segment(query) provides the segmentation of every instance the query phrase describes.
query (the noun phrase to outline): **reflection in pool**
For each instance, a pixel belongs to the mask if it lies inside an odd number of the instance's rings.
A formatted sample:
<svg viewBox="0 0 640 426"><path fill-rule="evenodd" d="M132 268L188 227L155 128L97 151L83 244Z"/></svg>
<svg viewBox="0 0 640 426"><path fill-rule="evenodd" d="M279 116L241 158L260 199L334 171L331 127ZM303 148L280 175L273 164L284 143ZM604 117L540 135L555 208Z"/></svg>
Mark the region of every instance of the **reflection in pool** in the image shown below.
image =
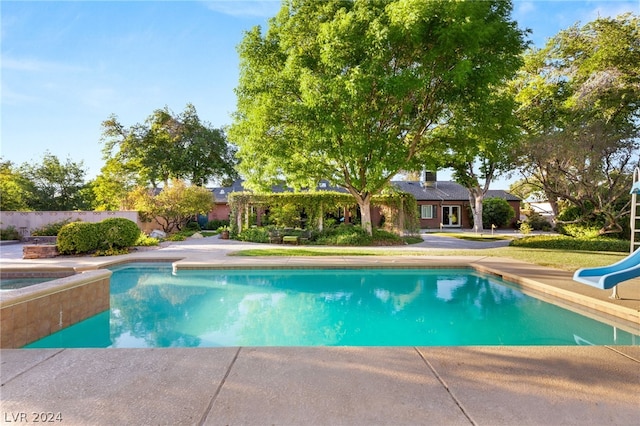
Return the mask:
<svg viewBox="0 0 640 426"><path fill-rule="evenodd" d="M27 347L167 347L228 346L309 346L343 345L366 346L517 345L638 344L638 336L528 296L497 278L467 269L267 270L197 270L172 272L171 265L131 265L115 268L111 281L111 310L38 341Z"/></svg>

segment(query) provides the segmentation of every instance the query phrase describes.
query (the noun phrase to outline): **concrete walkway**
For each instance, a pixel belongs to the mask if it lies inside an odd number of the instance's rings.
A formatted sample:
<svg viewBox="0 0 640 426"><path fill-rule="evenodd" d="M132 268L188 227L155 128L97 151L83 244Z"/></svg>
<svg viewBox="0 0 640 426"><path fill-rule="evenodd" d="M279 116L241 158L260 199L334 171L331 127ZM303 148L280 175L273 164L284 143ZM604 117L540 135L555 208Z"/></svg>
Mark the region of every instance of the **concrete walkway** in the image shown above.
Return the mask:
<svg viewBox="0 0 640 426"><path fill-rule="evenodd" d="M37 412L59 414L64 425L337 425L419 425L469 424L474 425L636 425L640 414L640 352L637 347L473 347L381 348L377 347L243 348L210 349L16 350L2 351L2 414L5 424L23 414L33 424Z"/></svg>
<svg viewBox="0 0 640 426"><path fill-rule="evenodd" d="M518 347L264 347L176 349L96 349L0 350L0 420L4 424L36 424L39 413L50 413L53 423L76 425L146 424L204 424L208 425L245 424L363 424L418 424L433 425L446 424L635 425L640 417L640 346L556 347L540 346ZM0 246L0 268L60 265L87 269L127 259L173 259L178 267L241 267L246 264L267 266L352 265L362 266L399 265L470 265L520 279L534 291L553 297L573 298L575 304L621 312L631 320L631 326L640 331L640 281L625 282L620 290L625 300L611 301L606 292L572 282L570 273L509 260L484 257L480 248L476 257L403 256L401 247L397 256L243 258L226 255L230 252L256 245L207 238L171 244L162 248L114 258L72 257L26 261L15 255L22 247ZM424 251L436 245L438 237L427 235Z"/></svg>

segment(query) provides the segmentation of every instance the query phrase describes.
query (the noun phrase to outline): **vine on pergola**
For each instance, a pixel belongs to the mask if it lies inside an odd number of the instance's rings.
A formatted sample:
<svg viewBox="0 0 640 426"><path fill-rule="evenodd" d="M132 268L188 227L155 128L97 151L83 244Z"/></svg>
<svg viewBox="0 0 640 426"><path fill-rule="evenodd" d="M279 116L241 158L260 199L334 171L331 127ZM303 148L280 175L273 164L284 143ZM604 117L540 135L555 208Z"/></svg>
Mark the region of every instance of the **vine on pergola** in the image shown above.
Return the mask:
<svg viewBox="0 0 640 426"><path fill-rule="evenodd" d="M269 208L282 207L288 205L295 205L300 211L304 210L312 227L322 231L325 214L340 209L353 209L357 207L357 202L351 194L329 191L302 193L267 193L235 192L229 195L228 202L231 210L230 217L231 225L236 232L241 232L244 227L249 227L250 207ZM385 218L385 226L397 232L406 230L414 231L418 228L417 203L414 197L407 193L395 191L373 197L373 205L378 207Z"/></svg>

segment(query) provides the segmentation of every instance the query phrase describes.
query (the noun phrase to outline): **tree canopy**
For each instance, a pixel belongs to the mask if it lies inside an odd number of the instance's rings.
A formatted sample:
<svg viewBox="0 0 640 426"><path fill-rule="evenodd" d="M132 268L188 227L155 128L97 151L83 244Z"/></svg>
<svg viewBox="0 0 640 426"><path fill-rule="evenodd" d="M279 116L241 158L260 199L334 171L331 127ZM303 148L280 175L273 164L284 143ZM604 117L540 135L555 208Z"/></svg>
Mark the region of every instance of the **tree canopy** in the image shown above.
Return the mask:
<svg viewBox="0 0 640 426"><path fill-rule="evenodd" d="M492 181L499 175L509 173L515 166L517 158L515 154L519 141L519 129L514 115L515 103L511 94L502 87L494 87L490 95L480 101L472 100L468 103L458 106L459 110L446 125L442 125L433 131L434 139L440 139L442 143L442 163L453 170L453 176L455 180L469 190L469 201L476 229L482 230L484 226L483 201Z"/></svg>
<svg viewBox="0 0 640 426"><path fill-rule="evenodd" d="M82 161L76 162L68 158L63 163L57 156L45 151L41 163L23 163L18 170L14 170L13 181L20 189L19 196L23 198L19 206L28 210L45 211L62 211L91 209L93 204L93 194L85 181L86 170Z"/></svg>
<svg viewBox="0 0 640 426"><path fill-rule="evenodd" d="M291 0L285 1L277 16L271 19L265 34L257 27L246 33L240 47L240 79L237 89L238 103L229 137L239 147L240 169L247 179L246 186L256 188L265 187L283 179L291 186L307 186L322 178L344 187L354 196L361 210L363 227L371 233L370 198L381 191L399 170L418 170L436 150L429 136L434 129L452 120L461 105L472 101L480 103L489 96L492 87L517 70L523 45L523 33L510 18L511 2L500 1L464 2L403 0L387 1Z"/></svg>
<svg viewBox="0 0 640 426"><path fill-rule="evenodd" d="M520 158L524 175L530 177L529 182L543 190L557 213L557 200L566 200L581 209L583 219L596 214L605 217L602 233L619 231L618 219L628 212L628 208L619 208L628 196L632 169L640 164L640 22L637 16L627 14L612 18L599 18L583 26L575 25L551 38L543 49L534 49L526 54L524 66L513 83L513 88L520 106L517 112L525 135Z"/></svg>
<svg viewBox="0 0 640 426"><path fill-rule="evenodd" d="M28 202L32 196L31 189L32 191L31 183L25 175L10 161L0 161L0 210L5 211L31 210Z"/></svg>
<svg viewBox="0 0 640 426"><path fill-rule="evenodd" d="M203 186L210 180L228 180L236 177L234 151L228 144L223 130L213 128L207 123L201 121L194 106L189 103L181 114L176 115L167 108L155 110L143 124L138 123L128 128L120 123L114 114L102 123L103 131L102 139L104 143L103 156L109 168L109 174L128 174L134 176L138 184L157 187L162 183L167 184L172 179L185 179L196 185Z"/></svg>

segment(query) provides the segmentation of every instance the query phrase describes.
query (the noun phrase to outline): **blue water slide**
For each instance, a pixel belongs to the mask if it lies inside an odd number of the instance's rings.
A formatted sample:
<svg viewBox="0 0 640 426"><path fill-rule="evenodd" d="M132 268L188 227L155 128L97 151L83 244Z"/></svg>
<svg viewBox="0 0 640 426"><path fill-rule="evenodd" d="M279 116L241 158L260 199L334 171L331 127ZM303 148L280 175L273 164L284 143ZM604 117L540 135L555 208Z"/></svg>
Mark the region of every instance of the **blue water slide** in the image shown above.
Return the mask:
<svg viewBox="0 0 640 426"><path fill-rule="evenodd" d="M608 266L592 268L581 268L574 273L573 280L602 289L609 289L624 281L640 277L640 248L622 260L614 264Z"/></svg>

